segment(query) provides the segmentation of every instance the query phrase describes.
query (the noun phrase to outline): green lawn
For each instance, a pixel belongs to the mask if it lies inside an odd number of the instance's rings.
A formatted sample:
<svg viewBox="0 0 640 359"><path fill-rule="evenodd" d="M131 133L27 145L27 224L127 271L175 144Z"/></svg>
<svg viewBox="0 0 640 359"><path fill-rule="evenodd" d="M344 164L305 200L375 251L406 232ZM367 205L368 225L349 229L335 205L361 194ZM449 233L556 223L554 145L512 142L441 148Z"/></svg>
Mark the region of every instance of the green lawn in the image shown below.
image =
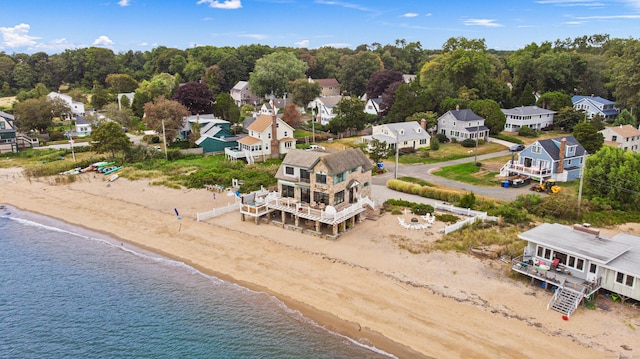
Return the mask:
<svg viewBox="0 0 640 359"><path fill-rule="evenodd" d="M432 174L445 178L475 185L492 187L500 185L500 181L495 177L500 173L488 171L480 167L475 166L474 163L464 163L460 164L442 167L440 170L432 172Z"/></svg>
<svg viewBox="0 0 640 359"><path fill-rule="evenodd" d="M458 143L447 143L445 144L440 144L438 151L426 150L419 150L411 154L401 155L399 158L399 162L403 164L417 164L415 163L430 164L437 163L471 157L475 156L475 148L467 148ZM478 151L478 155L481 155L506 150L506 147L496 143L486 143L479 146ZM390 156L389 160L393 160Z"/></svg>

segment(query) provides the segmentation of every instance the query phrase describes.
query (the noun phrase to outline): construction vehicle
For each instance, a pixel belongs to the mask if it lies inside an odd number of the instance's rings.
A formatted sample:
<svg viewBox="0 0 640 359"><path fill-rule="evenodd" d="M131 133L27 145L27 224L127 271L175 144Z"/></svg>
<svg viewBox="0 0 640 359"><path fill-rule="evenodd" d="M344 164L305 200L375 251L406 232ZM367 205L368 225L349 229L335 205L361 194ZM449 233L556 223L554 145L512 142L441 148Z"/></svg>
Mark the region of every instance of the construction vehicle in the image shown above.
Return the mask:
<svg viewBox="0 0 640 359"><path fill-rule="evenodd" d="M548 179L531 187L530 190L538 192L544 192L548 194L555 194L561 191L561 187L560 187L556 184L556 180L550 179Z"/></svg>

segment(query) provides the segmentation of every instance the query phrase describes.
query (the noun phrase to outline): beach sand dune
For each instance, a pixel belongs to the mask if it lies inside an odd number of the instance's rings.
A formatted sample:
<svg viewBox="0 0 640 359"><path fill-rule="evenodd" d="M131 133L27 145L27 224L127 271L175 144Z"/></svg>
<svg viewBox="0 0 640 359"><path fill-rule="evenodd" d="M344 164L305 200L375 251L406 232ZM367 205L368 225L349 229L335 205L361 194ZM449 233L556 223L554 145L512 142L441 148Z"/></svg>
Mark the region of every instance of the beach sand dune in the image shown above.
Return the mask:
<svg viewBox="0 0 640 359"><path fill-rule="evenodd" d="M178 190L152 186L145 181L118 180L107 186L97 174L82 174L75 183L56 186L48 179L26 181L17 169L0 169L0 179L3 189L0 202L103 232L125 241L179 260L220 278L257 290L268 292L322 325L364 343L377 346L402 358L428 357L449 358L535 358L542 356L585 358L629 357L640 352L640 340L636 330L640 325L639 311L601 297L599 309L589 310L582 307L566 322L558 312L545 310L552 293L522 280L510 279L508 265L498 260L482 259L462 254L436 252L413 254L406 246L427 246L439 238L438 227L420 231L406 231L398 225L396 216L387 214L374 221L368 220L356 226L335 241L290 231L267 224L256 225L253 221L242 222L239 213L235 212L201 222L195 221L195 214L232 203L234 198L204 190ZM179 211L181 219L177 218L174 209Z"/></svg>

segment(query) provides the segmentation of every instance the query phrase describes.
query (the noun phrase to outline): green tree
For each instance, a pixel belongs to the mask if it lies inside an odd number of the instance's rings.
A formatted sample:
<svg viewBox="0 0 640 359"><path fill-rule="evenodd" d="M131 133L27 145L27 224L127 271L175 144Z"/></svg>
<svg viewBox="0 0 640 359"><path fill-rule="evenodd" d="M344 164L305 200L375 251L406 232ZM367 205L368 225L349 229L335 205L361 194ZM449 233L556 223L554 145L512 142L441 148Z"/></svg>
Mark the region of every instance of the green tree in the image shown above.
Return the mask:
<svg viewBox="0 0 640 359"><path fill-rule="evenodd" d="M390 108L385 119L388 122L404 122L406 118L416 113L431 111L435 111L436 105L435 100L436 96L427 89L421 86L417 80L410 83L403 83L399 84L393 93L393 100L390 106L386 96L392 96L386 92L383 95L383 103ZM391 85L387 90L391 89Z"/></svg>
<svg viewBox="0 0 640 359"><path fill-rule="evenodd" d="M584 112L575 110L573 107L566 107L559 110L557 114L554 117L554 126L563 130L567 132L572 132L574 126L585 119L585 115Z"/></svg>
<svg viewBox="0 0 640 359"><path fill-rule="evenodd" d="M28 99L17 103L14 108L14 113L16 121L16 126L21 130L25 132L34 131L38 131L41 133L45 133L48 127L52 126L52 120L53 116L51 110L51 105L44 96L36 99Z"/></svg>
<svg viewBox="0 0 640 359"><path fill-rule="evenodd" d="M233 99L230 94L225 92L218 95L215 102L213 106L213 112L216 116L235 124L239 121L239 110Z"/></svg>
<svg viewBox="0 0 640 359"><path fill-rule="evenodd" d="M623 109L620 113L616 118L613 124L614 126L625 125L630 125L637 128L638 123L637 120L636 116L634 115L626 109Z"/></svg>
<svg viewBox="0 0 640 359"><path fill-rule="evenodd" d="M143 120L147 128L155 131L159 133L163 133L163 125L167 142L171 142L177 137L179 129L181 128L184 122L184 118L190 115L188 109L183 105L176 101L169 100L163 97L157 97L153 102L149 102L144 105L144 111L146 115Z"/></svg>
<svg viewBox="0 0 640 359"><path fill-rule="evenodd" d="M254 71L250 74L249 79L250 88L253 93L260 97L267 95L273 95L279 98L284 96L285 92L289 92L289 82L301 78L305 78L305 72L308 67L306 63L300 60L291 52L280 51L268 55L256 61Z"/></svg>
<svg viewBox="0 0 640 359"><path fill-rule="evenodd" d="M640 154L613 147L605 146L600 150L587 158L584 175L585 179L584 186L584 195L594 201L600 199L604 199L603 203L609 203L620 209L637 209L637 204L640 203Z"/></svg>
<svg viewBox="0 0 640 359"><path fill-rule="evenodd" d="M506 122L506 118L504 114L500 108L499 104L493 100L478 100L474 101L469 101L469 108L476 114L484 118L485 120L485 125L490 129L490 133L494 135L498 134L505 129L504 128Z"/></svg>
<svg viewBox="0 0 640 359"><path fill-rule="evenodd" d="M104 105L114 100L114 95L109 93L106 89L99 84L96 83L92 91L91 102L91 106L95 109L101 110Z"/></svg>
<svg viewBox="0 0 640 359"><path fill-rule="evenodd" d="M132 123L131 117L133 116L131 109L126 106L119 107L117 103L112 102L104 106L102 110L103 114L109 119L117 123L122 127L131 127ZM127 97L123 96L123 100Z"/></svg>
<svg viewBox="0 0 640 359"><path fill-rule="evenodd" d="M518 101L518 104L522 106L527 106L534 105L536 102L534 91L533 87L528 83L525 87Z"/></svg>
<svg viewBox="0 0 640 359"><path fill-rule="evenodd" d="M418 112L413 114L406 118L406 122L410 122L413 121L418 122L420 125L423 119L426 121L425 126L426 130L429 131L437 127L437 121L438 117L437 113L430 111L424 112Z"/></svg>
<svg viewBox="0 0 640 359"><path fill-rule="evenodd" d="M536 103L538 107L554 111L557 111L565 107L572 107L573 105L572 101L570 96L560 92L556 91L546 92L541 95Z"/></svg>
<svg viewBox="0 0 640 359"><path fill-rule="evenodd" d="M380 163L382 159L385 159L391 156L395 151L394 149L389 147L387 143L374 138L371 141L367 149L367 153L369 154L369 158L375 163Z"/></svg>
<svg viewBox="0 0 640 359"><path fill-rule="evenodd" d="M91 136L93 141L92 148L97 153L111 153L111 158L115 159L115 153L121 151L126 153L131 148L131 142L119 123L109 121L105 121L92 131L92 135Z"/></svg>
<svg viewBox="0 0 640 359"><path fill-rule="evenodd" d="M631 108L640 108L640 72L637 67L640 62L640 40L636 39L616 39L618 40L607 42L608 65L611 76L611 81L609 85L612 89L618 103L621 103Z"/></svg>
<svg viewBox="0 0 640 359"><path fill-rule="evenodd" d="M103 86L105 85L105 81L108 74L119 73L119 67L116 61L115 56L112 50L106 48L94 47L86 48L85 56L84 71L84 75L82 79L83 84L87 87L92 86L95 82Z"/></svg>
<svg viewBox="0 0 640 359"><path fill-rule="evenodd" d="M331 132L337 134L349 130L362 130L366 123L366 115L364 112L364 102L357 98L353 97L343 97L334 108L335 117L330 121L328 126Z"/></svg>
<svg viewBox="0 0 640 359"><path fill-rule="evenodd" d="M106 78L105 82L109 91L114 94L121 93L129 93L134 91L138 86L138 82L131 76L127 74L109 74Z"/></svg>
<svg viewBox="0 0 640 359"><path fill-rule="evenodd" d="M293 103L297 105L302 108L306 109L308 104L321 94L321 86L316 82L311 82L306 79L302 78L303 79L297 79L289 83L289 88L290 92Z"/></svg>
<svg viewBox="0 0 640 359"><path fill-rule="evenodd" d="M603 146L604 142L604 137L602 133L598 132L598 129L589 122L580 122L574 126L573 131L573 135L576 139L585 149L588 153L592 154L597 152Z"/></svg>
<svg viewBox="0 0 640 359"><path fill-rule="evenodd" d="M366 91L366 86L370 78L375 72L384 69L383 64L380 58L376 53L369 51L362 51L352 55L343 56L340 61L341 65L339 72L339 81L341 85L341 90L345 91L350 94L358 97L363 95Z"/></svg>

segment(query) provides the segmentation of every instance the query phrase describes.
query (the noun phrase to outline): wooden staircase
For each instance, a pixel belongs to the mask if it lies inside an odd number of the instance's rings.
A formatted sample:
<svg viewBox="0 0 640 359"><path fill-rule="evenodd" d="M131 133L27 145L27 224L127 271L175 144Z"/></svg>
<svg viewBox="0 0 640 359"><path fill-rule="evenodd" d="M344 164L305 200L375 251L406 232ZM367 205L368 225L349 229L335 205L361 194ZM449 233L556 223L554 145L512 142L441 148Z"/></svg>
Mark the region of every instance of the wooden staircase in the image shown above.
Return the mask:
<svg viewBox="0 0 640 359"><path fill-rule="evenodd" d="M547 309L552 309L557 311L568 316L571 316L578 306L582 300L584 296L584 288L581 292L564 286L560 286L555 292L548 304Z"/></svg>

